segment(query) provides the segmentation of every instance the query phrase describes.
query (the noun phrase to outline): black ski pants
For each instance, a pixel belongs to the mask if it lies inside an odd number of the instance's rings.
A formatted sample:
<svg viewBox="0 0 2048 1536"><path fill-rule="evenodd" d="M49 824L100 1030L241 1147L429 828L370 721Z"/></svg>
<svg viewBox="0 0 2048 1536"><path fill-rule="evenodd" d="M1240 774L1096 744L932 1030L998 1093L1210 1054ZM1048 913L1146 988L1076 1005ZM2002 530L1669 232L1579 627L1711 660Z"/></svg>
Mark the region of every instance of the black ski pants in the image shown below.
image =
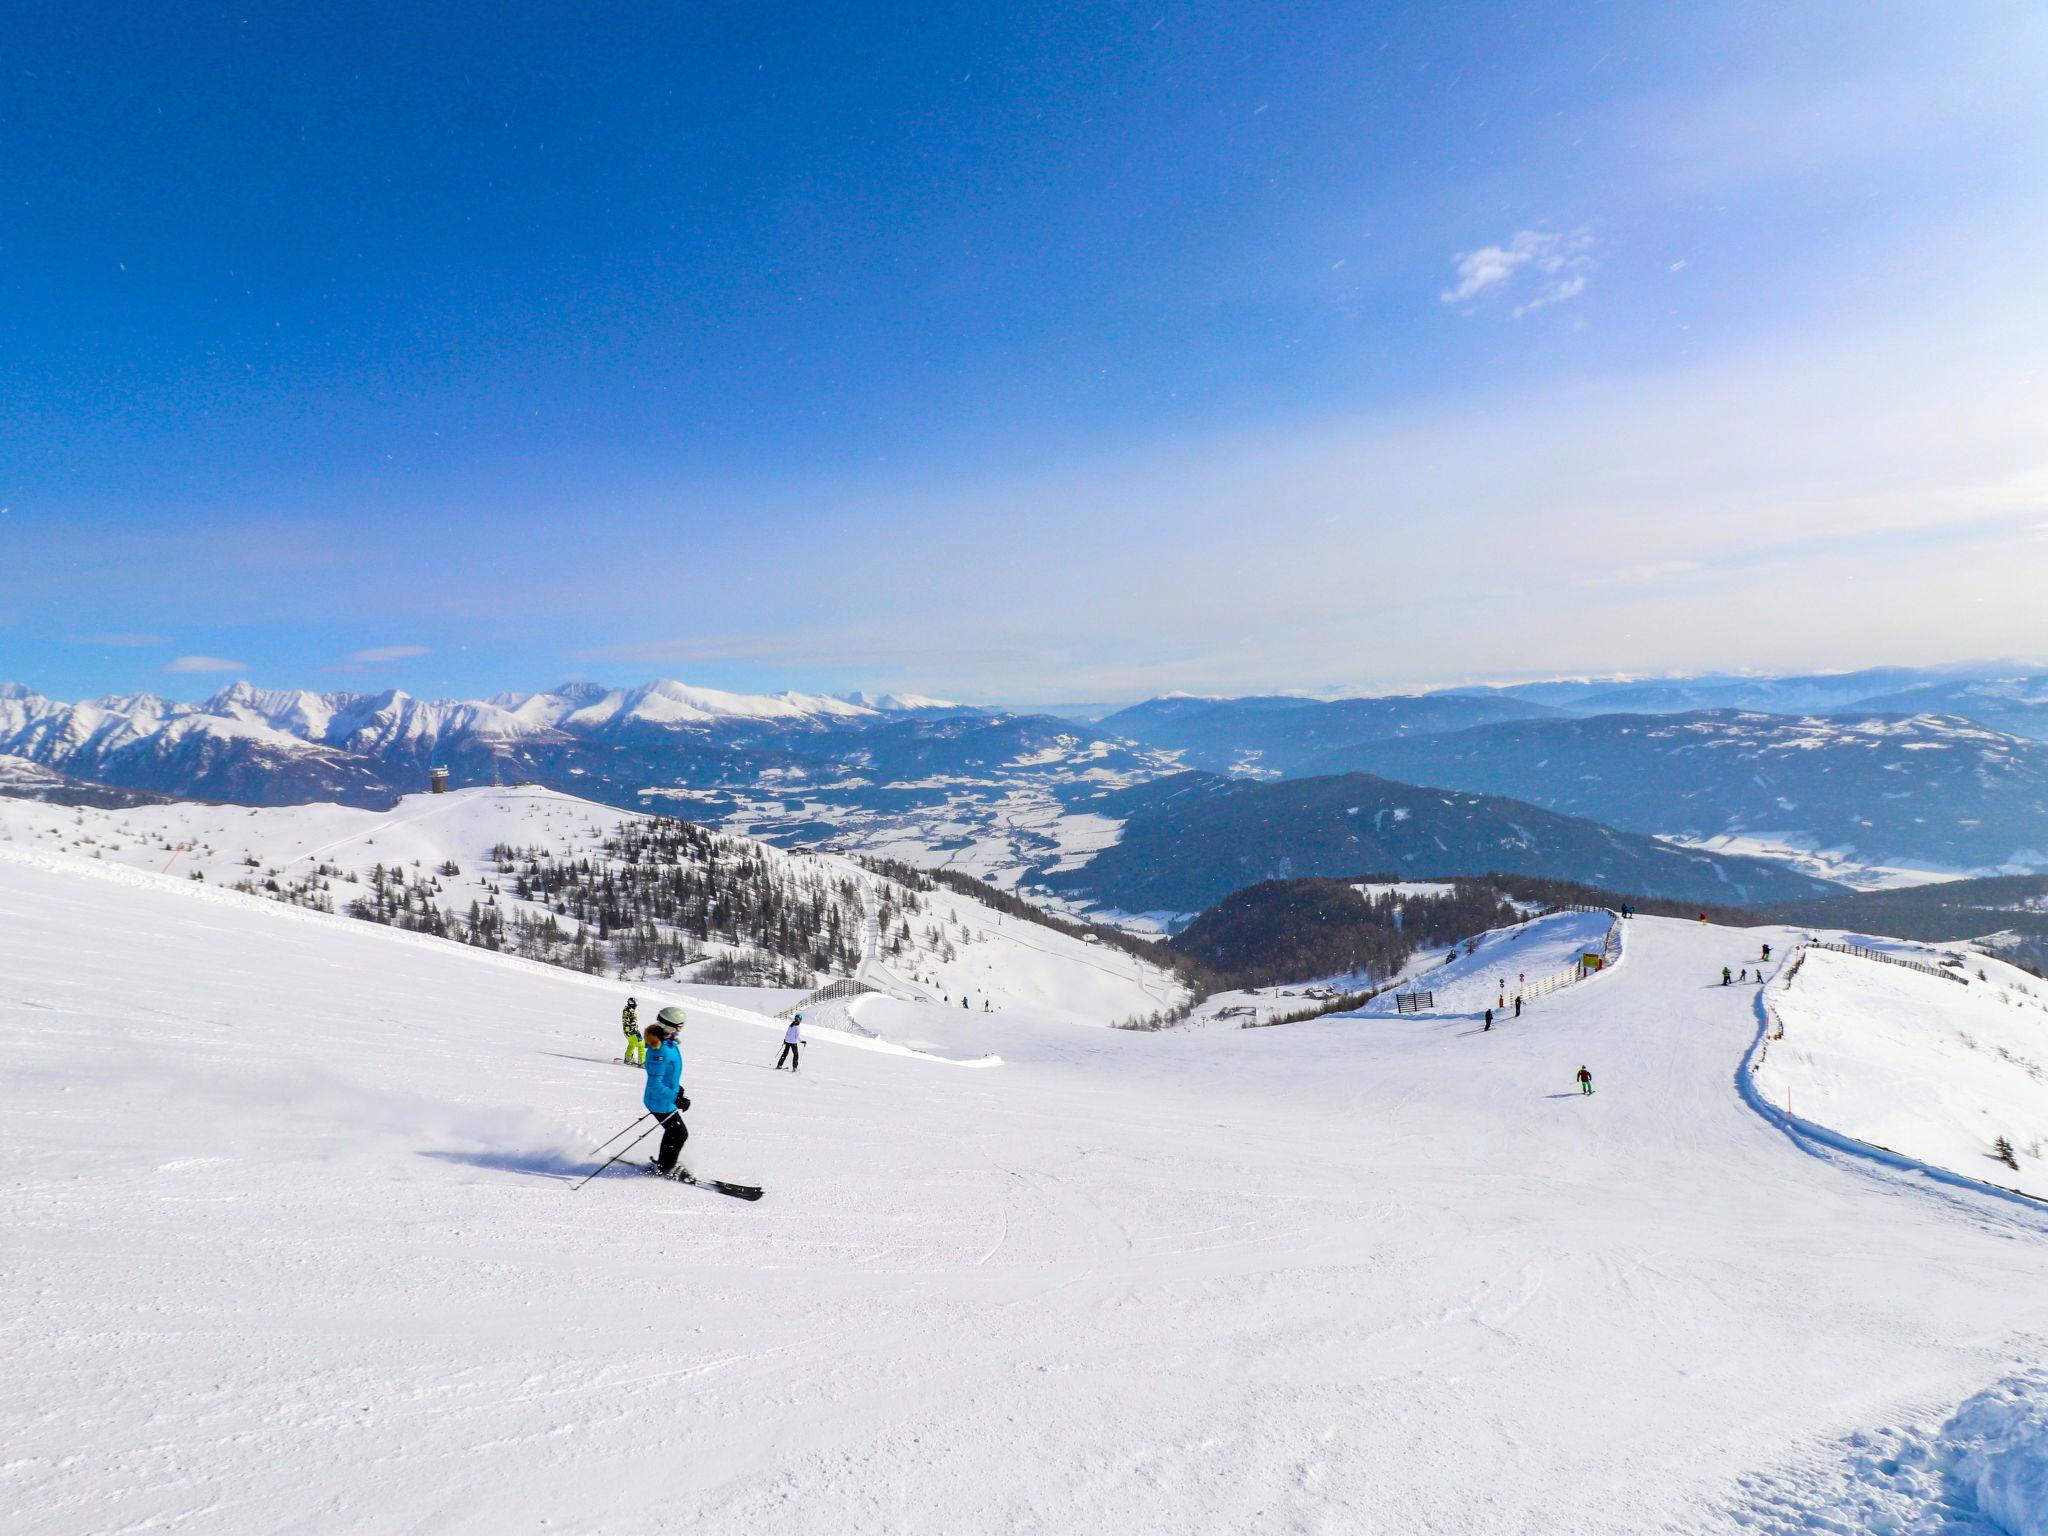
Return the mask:
<svg viewBox="0 0 2048 1536"><path fill-rule="evenodd" d="M775 1068L779 1070L787 1063L792 1071L796 1070L799 1056L799 1046L793 1042L785 1042Z"/></svg>
<svg viewBox="0 0 2048 1536"><path fill-rule="evenodd" d="M656 1115L656 1121L663 1129L657 1158L658 1164L664 1173L671 1173L674 1169L689 1135L680 1111L672 1111L664 1115Z"/></svg>

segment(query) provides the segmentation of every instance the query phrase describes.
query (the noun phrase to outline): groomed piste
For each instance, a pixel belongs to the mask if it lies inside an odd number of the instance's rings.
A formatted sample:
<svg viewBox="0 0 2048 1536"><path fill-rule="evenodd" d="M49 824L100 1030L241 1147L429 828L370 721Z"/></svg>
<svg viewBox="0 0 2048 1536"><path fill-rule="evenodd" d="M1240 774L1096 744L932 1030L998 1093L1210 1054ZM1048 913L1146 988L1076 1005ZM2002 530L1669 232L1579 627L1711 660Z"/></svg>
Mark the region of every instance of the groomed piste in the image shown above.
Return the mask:
<svg viewBox="0 0 2048 1536"><path fill-rule="evenodd" d="M637 1114L638 1075L613 1063L620 986L60 853L0 848L0 1183L5 1195L0 1495L9 1532L1081 1532L2042 1531L2048 1214L1786 1135L1738 1093L1734 1076L1760 1029L1756 988L1721 987L1718 973L1796 935L1638 917L1618 965L1482 1032L1472 1011L1343 1019L1255 1031L1118 1032L1016 1007L981 1019L884 999L868 1005L881 1040L816 1033L797 1077L772 1072L782 1026L730 1002L638 989L682 1007L693 1168L768 1189L753 1206L619 1172L571 1193L595 1146ZM1002 1057L983 1071L891 1043L906 1030L948 1054Z"/></svg>

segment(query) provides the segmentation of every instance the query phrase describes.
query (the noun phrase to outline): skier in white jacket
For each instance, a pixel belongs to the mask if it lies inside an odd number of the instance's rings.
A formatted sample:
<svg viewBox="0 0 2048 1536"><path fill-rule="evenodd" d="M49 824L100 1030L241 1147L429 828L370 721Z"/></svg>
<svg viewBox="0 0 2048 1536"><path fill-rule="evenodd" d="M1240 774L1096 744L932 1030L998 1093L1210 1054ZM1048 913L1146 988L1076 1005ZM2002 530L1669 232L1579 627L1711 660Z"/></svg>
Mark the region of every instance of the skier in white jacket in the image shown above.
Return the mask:
<svg viewBox="0 0 2048 1536"><path fill-rule="evenodd" d="M783 1038L783 1048L775 1069L781 1070L785 1062L793 1073L798 1070L799 1049L802 1043L801 1029L803 1020L800 1012L793 1016Z"/></svg>

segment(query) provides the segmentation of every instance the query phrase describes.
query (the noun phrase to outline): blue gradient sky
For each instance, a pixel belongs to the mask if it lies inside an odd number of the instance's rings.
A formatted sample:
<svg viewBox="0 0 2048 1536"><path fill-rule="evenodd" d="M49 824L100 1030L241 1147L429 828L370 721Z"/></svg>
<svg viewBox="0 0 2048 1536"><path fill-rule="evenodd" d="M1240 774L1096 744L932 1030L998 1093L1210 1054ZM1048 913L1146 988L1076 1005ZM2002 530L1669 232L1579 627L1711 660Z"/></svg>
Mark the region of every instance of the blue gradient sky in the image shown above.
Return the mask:
<svg viewBox="0 0 2048 1536"><path fill-rule="evenodd" d="M25 6L10 21L0 123L0 671L62 696L145 687L192 697L229 681L466 693L667 673L722 687L892 687L1023 702L1161 691L1371 687L1565 670L1835 666L2037 652L2048 555L2048 20L2034 4L1722 4L674 6Z"/></svg>

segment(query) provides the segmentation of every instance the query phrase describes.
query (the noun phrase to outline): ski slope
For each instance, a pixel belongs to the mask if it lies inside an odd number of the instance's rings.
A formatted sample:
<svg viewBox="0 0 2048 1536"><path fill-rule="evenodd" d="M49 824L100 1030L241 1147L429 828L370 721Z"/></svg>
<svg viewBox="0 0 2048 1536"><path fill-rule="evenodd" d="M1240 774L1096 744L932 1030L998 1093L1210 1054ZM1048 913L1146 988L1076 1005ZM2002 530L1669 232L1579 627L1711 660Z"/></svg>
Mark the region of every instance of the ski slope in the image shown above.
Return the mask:
<svg viewBox="0 0 2048 1536"><path fill-rule="evenodd" d="M1825 949L1808 949L1795 977L1783 977L1766 992L1775 1030L1754 1075L1759 1093L1802 1119L1941 1169L2048 1200L2048 984L1998 959L1971 955L1962 985L1914 970ZM1894 952L1930 965L1954 951L1895 943ZM2012 1145L2015 1168L1999 1160L1993 1144L2001 1135Z"/></svg>
<svg viewBox="0 0 2048 1536"><path fill-rule="evenodd" d="M1400 986L1383 992L1361 1008L1361 1015L1378 1016L1397 1012L1396 993L1421 989L1432 993L1431 1015L1480 1015L1489 1007L1512 1009L1517 992L1529 991L1529 1007L1553 999L1536 997L1531 989L1576 966L1583 953L1600 953L1614 918L1603 910L1587 912L1559 912L1476 936L1474 942L1455 951L1433 951L1414 957Z"/></svg>
<svg viewBox="0 0 2048 1536"><path fill-rule="evenodd" d="M612 1064L617 985L78 857L0 846L0 1341L0 1501L10 1533L369 1531L862 1533L2018 1531L2040 1536L2048 1374L2048 1219L1791 1140L1745 1105L1732 1078L1757 1029L1756 990L1718 986L1719 966L1791 935L1636 918L1623 964L1482 1035L1470 1017L1348 1018L1266 1030L1130 1034L1015 1008L986 1019L926 1008L935 1045L971 1028L1006 1064L979 1072L856 1036L815 1038L798 1077L771 1072L780 1027L730 1005L694 1001L683 1042L694 1168L767 1186L756 1206L621 1173L569 1192L589 1149L638 1113L638 1074Z"/></svg>

